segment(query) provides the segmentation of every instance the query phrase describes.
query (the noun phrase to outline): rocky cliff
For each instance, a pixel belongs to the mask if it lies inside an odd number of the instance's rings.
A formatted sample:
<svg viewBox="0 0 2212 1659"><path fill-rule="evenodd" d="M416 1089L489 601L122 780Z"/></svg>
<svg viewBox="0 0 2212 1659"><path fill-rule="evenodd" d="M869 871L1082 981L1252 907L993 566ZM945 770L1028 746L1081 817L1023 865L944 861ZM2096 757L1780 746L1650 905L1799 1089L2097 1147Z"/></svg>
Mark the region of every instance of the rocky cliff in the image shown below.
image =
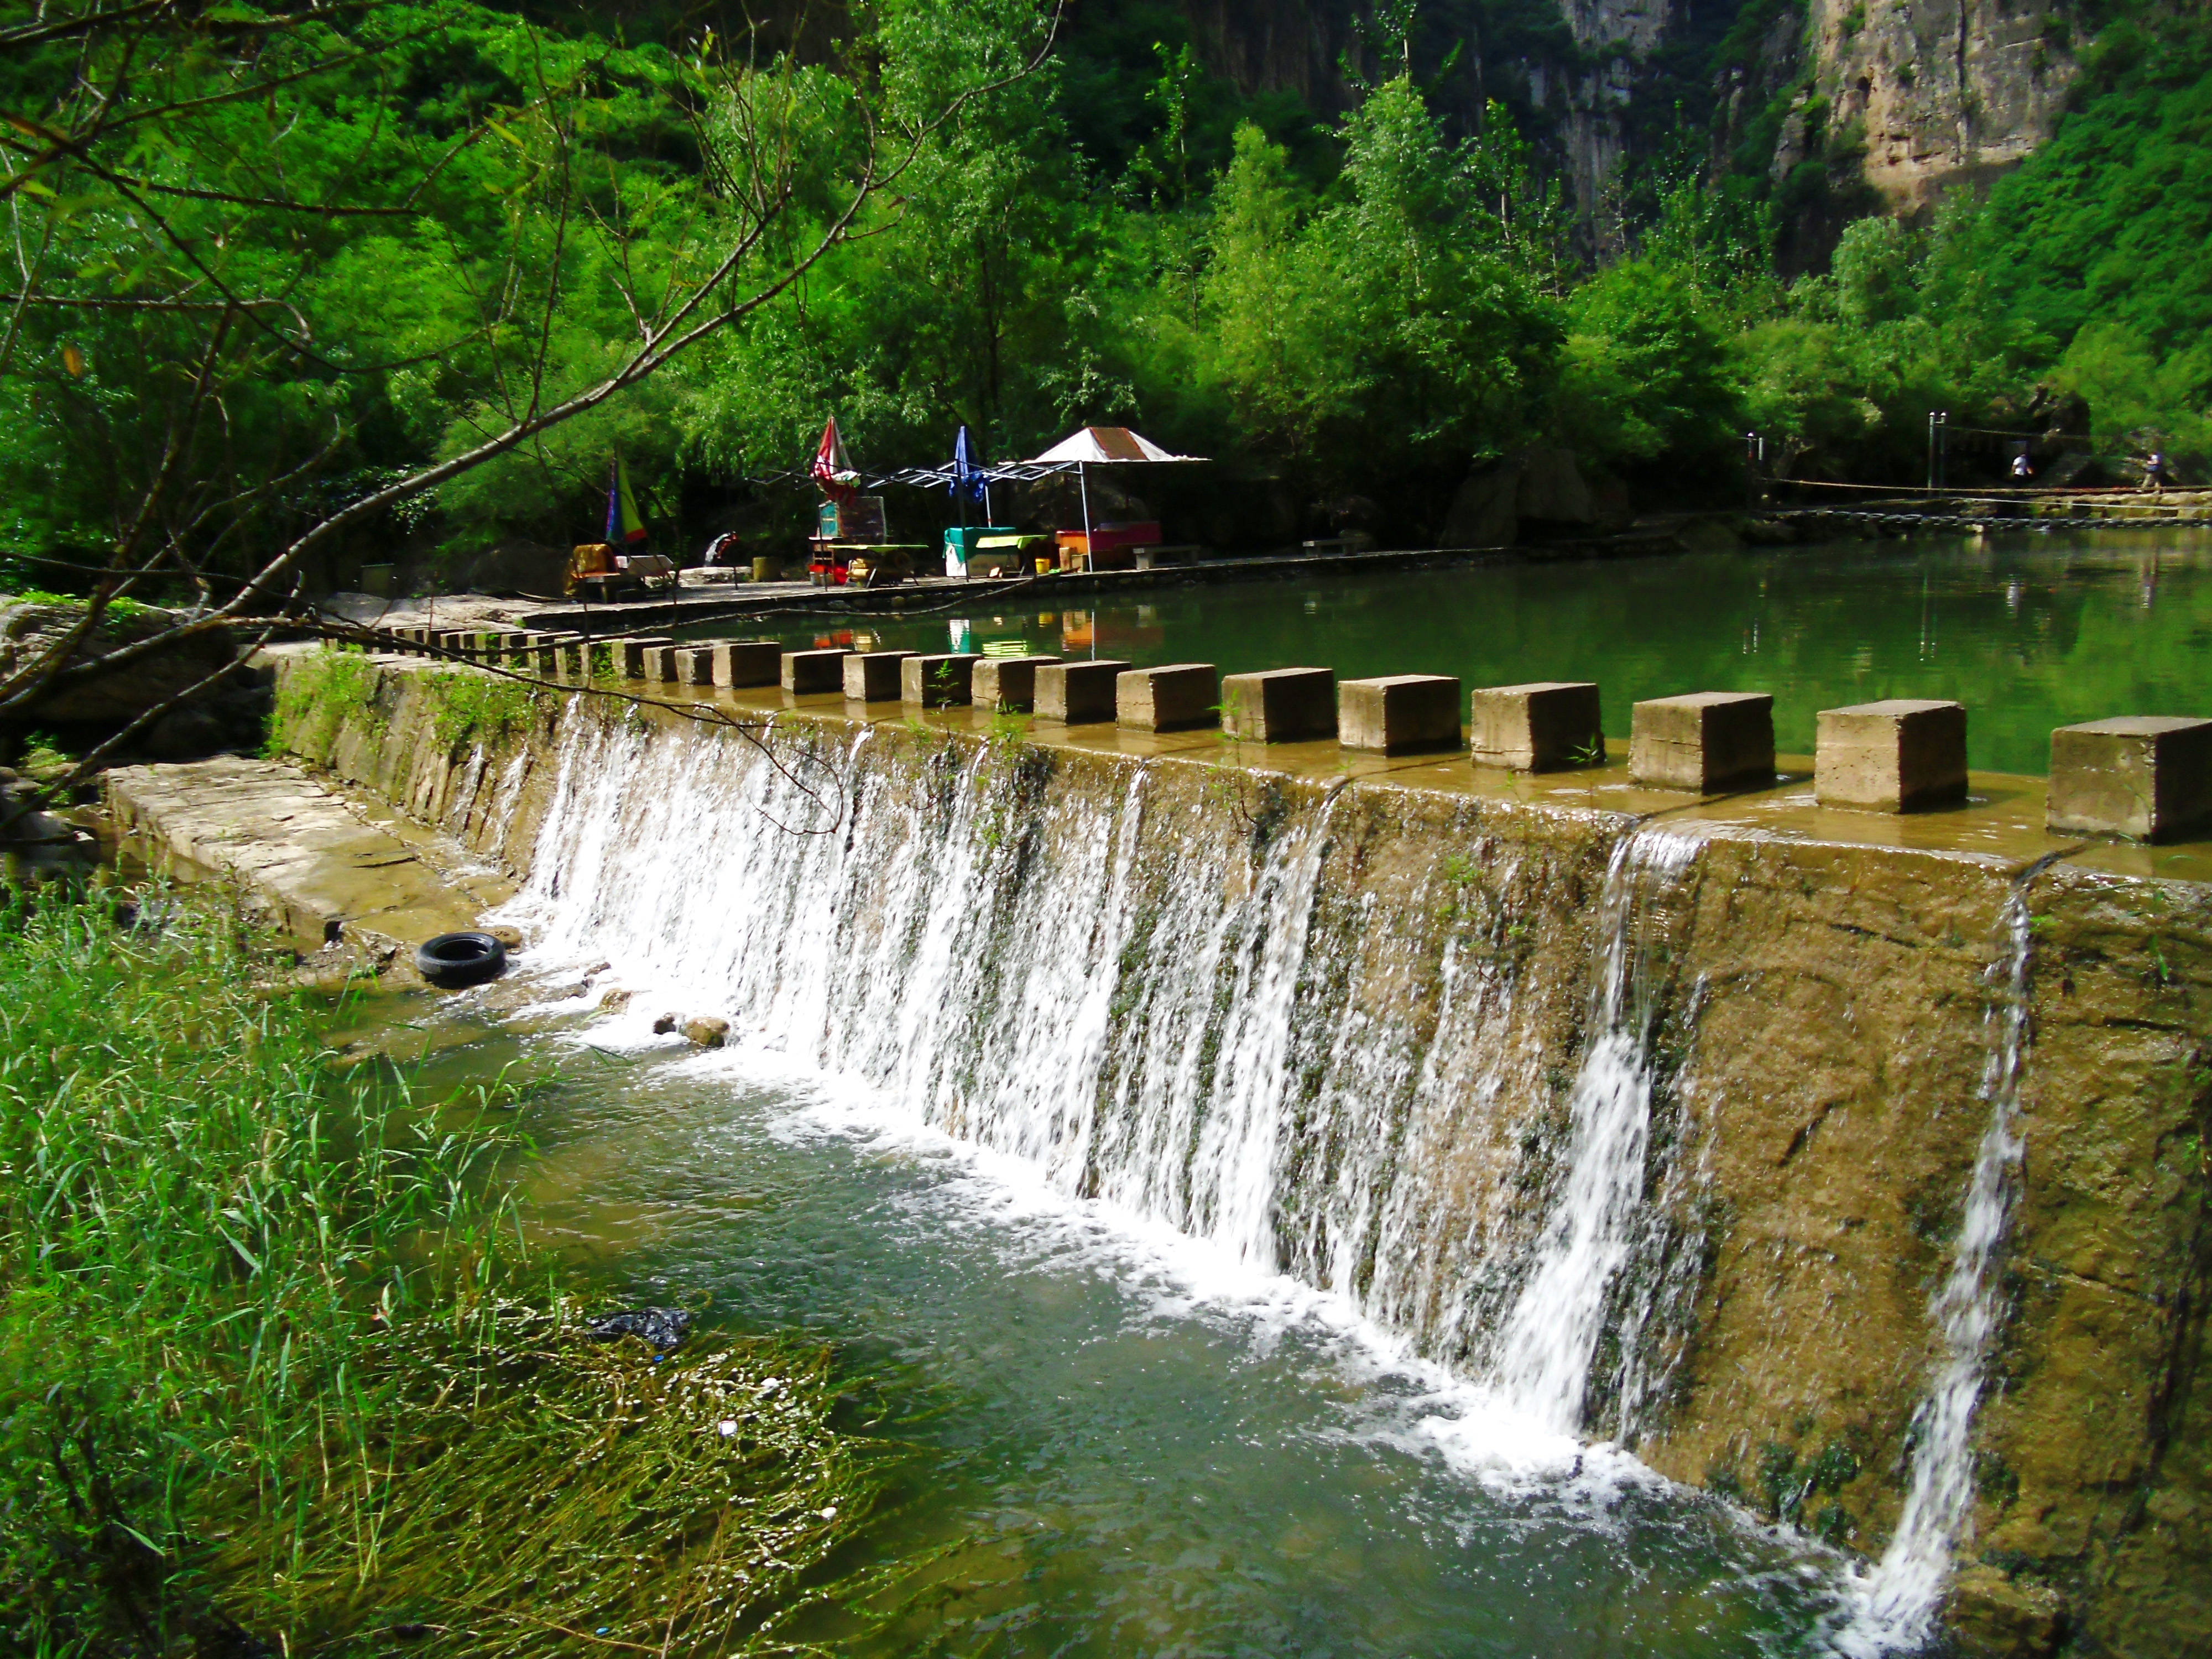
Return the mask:
<svg viewBox="0 0 2212 1659"><path fill-rule="evenodd" d="M1847 149L1859 149L1864 179L1894 207L1923 207L1945 188L2015 163L2048 136L2075 70L2069 23L2061 0L1814 0L1802 48L1809 58L1809 86L1797 94L1799 113L1825 100L1829 127ZM1784 142L1771 163L1778 177L1801 159ZM1794 135L1803 144L1805 125Z"/></svg>
<svg viewBox="0 0 2212 1659"><path fill-rule="evenodd" d="M1413 61L1445 107L1472 122L1487 98L1500 98L1547 141L1585 221L1603 241L1629 169L1679 142L1684 128L1711 133L1716 161L1763 179L1796 215L1877 205L1920 210L1951 185L1973 181L2016 162L2049 134L2076 68L2071 0L1730 0L1705 8L1686 0L1463 0L1423 8L1412 31ZM1340 108L1350 96L1345 66L1387 74L1391 45L1364 0L1179 0L1212 67L1248 90L1291 90L1323 111Z"/></svg>

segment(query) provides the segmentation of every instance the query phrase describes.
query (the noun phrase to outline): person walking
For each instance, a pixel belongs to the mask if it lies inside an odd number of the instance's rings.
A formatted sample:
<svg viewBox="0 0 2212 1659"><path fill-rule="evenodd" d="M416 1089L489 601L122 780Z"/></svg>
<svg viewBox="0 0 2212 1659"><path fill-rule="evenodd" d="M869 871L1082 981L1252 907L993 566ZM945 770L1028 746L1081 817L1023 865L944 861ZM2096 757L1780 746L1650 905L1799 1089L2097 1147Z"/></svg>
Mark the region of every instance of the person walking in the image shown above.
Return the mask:
<svg viewBox="0 0 2212 1659"><path fill-rule="evenodd" d="M2028 452L2024 448L2016 453L2012 462L2010 471L2012 480L2017 487L2027 488L2034 476Z"/></svg>
<svg viewBox="0 0 2212 1659"><path fill-rule="evenodd" d="M2163 489L2166 465L2162 452L2154 449L2143 464L2143 478L2141 487L2143 491L2155 492Z"/></svg>

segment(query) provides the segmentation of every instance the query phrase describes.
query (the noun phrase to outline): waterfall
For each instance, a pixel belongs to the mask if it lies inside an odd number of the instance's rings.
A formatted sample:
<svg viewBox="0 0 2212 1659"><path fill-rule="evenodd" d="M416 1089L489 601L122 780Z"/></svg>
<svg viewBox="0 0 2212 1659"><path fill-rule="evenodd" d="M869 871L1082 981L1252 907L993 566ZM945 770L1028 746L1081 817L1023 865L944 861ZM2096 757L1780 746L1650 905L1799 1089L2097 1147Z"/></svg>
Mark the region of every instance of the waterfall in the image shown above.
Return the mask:
<svg viewBox="0 0 2212 1659"><path fill-rule="evenodd" d="M2015 1127L2030 1008L2031 928L2023 883L2008 896L2001 915L2002 949L1989 973L1990 1040L1979 1093L1989 1114L1975 1158L1950 1267L1931 1302L1931 1320L1943 1340L1943 1356L1931 1388L1915 1412L1911 1482L1898 1528L1865 1586L1866 1605L1855 1630L1870 1651L1916 1645L1929 1638L1949 1577L1953 1548L1968 1516L1973 1488L1971 1428L2002 1312L1999 1261L2011 1215L2023 1146Z"/></svg>
<svg viewBox="0 0 2212 1659"><path fill-rule="evenodd" d="M1592 988L1586 1048L1571 1091L1565 1187L1538 1242L1535 1263L1500 1334L1491 1381L1508 1403L1547 1428L1566 1435L1582 1431L1591 1370L1601 1334L1609 1292L1638 1242L1645 1200L1652 1091L1650 1037L1656 1014L1644 924L1650 912L1641 900L1648 881L1664 884L1695 856L1696 841L1645 829L1619 842L1611 858L1598 920L1601 960Z"/></svg>
<svg viewBox="0 0 2212 1659"><path fill-rule="evenodd" d="M578 730L565 747L526 894L543 911L549 955L604 954L626 975L727 1012L744 1036L879 1086L935 1126L1032 1161L1064 1191L1101 1198L1224 1244L1255 1266L1276 1272L1277 1163L1303 1010L1297 995L1334 799L1284 828L1254 860L1201 830L1205 802L1154 805L1151 771L1133 768L1113 803L1071 799L1042 815L1026 810L1018 780L988 775L988 750L961 763L945 751L923 781L860 766L858 748L840 758L848 820L835 834L787 834L812 811L789 775L758 760L737 764L713 737L615 726ZM1140 841L1174 870L1140 870Z"/></svg>
<svg viewBox="0 0 2212 1659"><path fill-rule="evenodd" d="M867 1084L933 1127L1028 1161L1055 1188L1209 1241L1257 1272L1291 1273L1452 1365L1491 1369L1500 1392L1553 1427L1579 1431L1596 1356L1614 1332L1628 1380L1650 1319L1623 1302L1627 1284L1657 1297L1680 1275L1662 1235L1668 1158L1651 1153L1651 1057L1664 897L1699 842L1647 830L1615 842L1595 915L1583 895L1601 836L1540 851L1485 834L1479 804L1449 803L1408 823L1334 787L1234 805L1198 768L1050 759L1000 744L963 749L899 732L767 761L712 732L616 719L568 724L525 888L545 958L604 957L640 995L630 1013L719 1012L732 1038ZM1528 1139L1557 1097L1549 1062L1577 1025L1587 1034L1563 1137ZM1566 949L1536 949L1535 928L1557 929ZM816 781L841 797L825 807L801 786Z"/></svg>

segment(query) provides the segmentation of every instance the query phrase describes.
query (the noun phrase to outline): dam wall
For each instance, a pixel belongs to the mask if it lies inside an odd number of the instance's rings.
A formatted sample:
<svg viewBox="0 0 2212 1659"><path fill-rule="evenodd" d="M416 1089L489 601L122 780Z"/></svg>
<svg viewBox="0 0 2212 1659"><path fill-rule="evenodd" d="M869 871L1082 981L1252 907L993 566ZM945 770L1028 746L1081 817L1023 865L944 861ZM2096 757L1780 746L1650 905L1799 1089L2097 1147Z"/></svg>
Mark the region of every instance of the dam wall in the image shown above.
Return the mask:
<svg viewBox="0 0 2212 1659"><path fill-rule="evenodd" d="M280 668L279 738L301 757L507 866L544 921L532 951L592 952L731 1019L738 1039L866 1080L934 1127L1032 1161L1062 1191L1108 1201L1332 1293L1552 1431L1620 1443L1654 1468L1863 1557L1866 1613L1846 1647L1911 1649L1942 1624L1966 1651L2013 1654L2201 1651L2212 1638L2212 1398L2201 1397L2212 1079L2212 893L2188 853L2048 840L2032 782L1977 778L1975 809L1901 819L1813 810L1801 784L1718 804L1633 788L1617 768L1533 781L1445 758L1384 763L951 712L921 718L833 698L699 690L676 705L360 653L295 652Z"/></svg>

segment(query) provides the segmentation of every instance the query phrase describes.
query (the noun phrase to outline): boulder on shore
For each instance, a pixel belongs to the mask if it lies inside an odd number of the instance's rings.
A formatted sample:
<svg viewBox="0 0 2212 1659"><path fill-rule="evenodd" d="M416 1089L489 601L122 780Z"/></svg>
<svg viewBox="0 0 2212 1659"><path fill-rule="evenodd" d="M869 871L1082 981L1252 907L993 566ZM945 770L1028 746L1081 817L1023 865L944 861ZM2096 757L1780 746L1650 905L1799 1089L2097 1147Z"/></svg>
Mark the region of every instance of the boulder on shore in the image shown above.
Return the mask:
<svg viewBox="0 0 2212 1659"><path fill-rule="evenodd" d="M127 723L236 659L237 644L228 629L185 639L134 660L111 674L102 675L41 698L28 713L27 724L112 728ZM84 616L82 605L21 601L0 603L0 678L15 673L51 650ZM81 644L80 660L136 643L187 620L187 612L133 605L125 614L111 611Z"/></svg>
<svg viewBox="0 0 2212 1659"><path fill-rule="evenodd" d="M1574 452L1562 447L1538 445L1516 450L1467 477L1455 495L1438 544L1449 548L1505 547L1516 544L1525 526L1592 528L1600 521L1598 499L1579 469Z"/></svg>

